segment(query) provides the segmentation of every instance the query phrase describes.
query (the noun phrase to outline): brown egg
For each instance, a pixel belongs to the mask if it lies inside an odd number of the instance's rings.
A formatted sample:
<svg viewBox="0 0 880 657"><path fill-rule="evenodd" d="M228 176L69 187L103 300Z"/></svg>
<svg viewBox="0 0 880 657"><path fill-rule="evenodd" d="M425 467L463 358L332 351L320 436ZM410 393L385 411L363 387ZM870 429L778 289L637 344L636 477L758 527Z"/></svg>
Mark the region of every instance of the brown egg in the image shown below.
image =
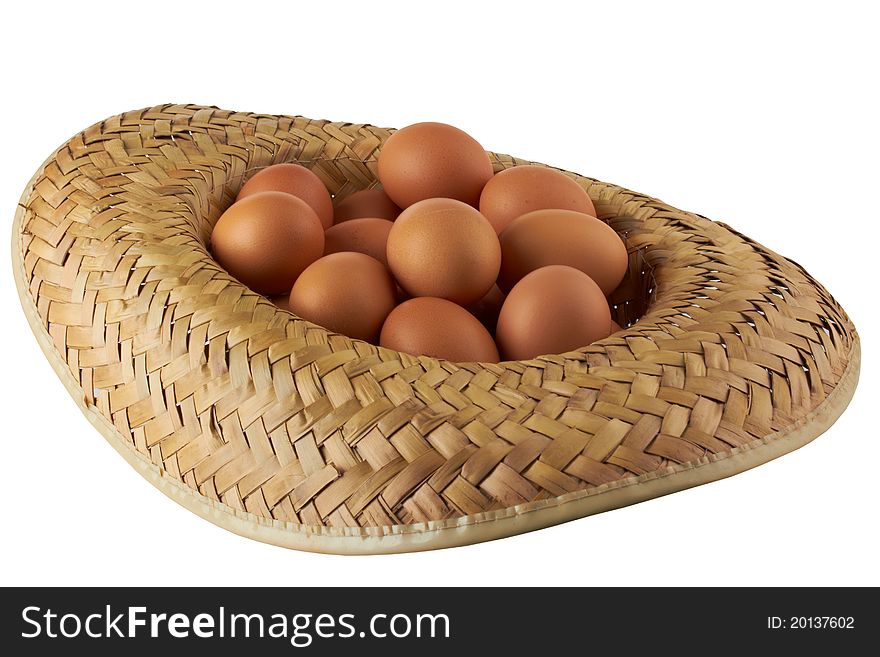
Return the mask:
<svg viewBox="0 0 880 657"><path fill-rule="evenodd" d="M427 296L444 298L463 305L477 301L485 295L496 280L501 260L501 252L497 236L488 221L475 209L460 201L442 198L436 198L418 202L403 211L394 223L388 236L387 251L388 264L399 284L412 296Z"/></svg>
<svg viewBox="0 0 880 657"><path fill-rule="evenodd" d="M258 192L271 191L286 192L304 200L316 213L325 229L330 227L333 222L333 206L330 194L318 176L308 169L300 165L292 163L283 163L269 166L257 172L244 184L238 194L238 201Z"/></svg>
<svg viewBox="0 0 880 657"><path fill-rule="evenodd" d="M374 188L355 192L337 203L334 209L334 223L338 224L353 219L370 217L387 219L393 221L400 214L401 210L388 196L382 189Z"/></svg>
<svg viewBox="0 0 880 657"><path fill-rule="evenodd" d="M493 285L483 298L474 303L467 306L466 309L472 314L486 327L489 332L494 334L496 327L499 314L505 298L504 294L497 285Z"/></svg>
<svg viewBox="0 0 880 657"><path fill-rule="evenodd" d="M591 278L579 270L567 266L553 265L534 270L521 279L507 296L499 317L496 333L497 346L506 360L522 360L534 358L540 355L557 354L575 350L606 337L610 334L611 320L609 308L601 290Z"/></svg>
<svg viewBox="0 0 880 657"><path fill-rule="evenodd" d="M224 212L213 229L211 243L214 257L230 274L252 289L265 295L280 294L290 289L300 272L322 255L324 246L324 232L320 221L312 209L300 198L281 192L263 192L251 195L235 203Z"/></svg>
<svg viewBox="0 0 880 657"><path fill-rule="evenodd" d="M492 164L482 146L466 133L452 126L440 123L426 122L408 126L392 134L381 148L378 159L378 174L386 193L400 208L405 208L421 200L440 197L456 199L477 207L481 191L493 174Z"/></svg>
<svg viewBox="0 0 880 657"><path fill-rule="evenodd" d="M300 317L335 332L351 337L375 343L383 323L395 305L395 284L386 267L376 260L362 253L342 252L328 255L314 262L299 276L290 293L290 311Z"/></svg>
<svg viewBox="0 0 880 657"><path fill-rule="evenodd" d="M531 211L542 209L568 209L596 216L596 210L587 192L574 180L558 170L534 165L523 165L504 170L495 175L485 186L480 197L479 208L499 234L516 218Z"/></svg>
<svg viewBox="0 0 880 657"><path fill-rule="evenodd" d="M618 332L624 329L616 322L612 320L611 325L611 334Z"/></svg>
<svg viewBox="0 0 880 657"><path fill-rule="evenodd" d="M417 356L425 355L456 362L498 362L499 355L492 337L478 320L463 308L445 299L429 297L417 297L409 300L396 307L388 316L381 330L380 346Z"/></svg>
<svg viewBox="0 0 880 657"><path fill-rule="evenodd" d="M352 251L366 254L387 265L386 246L388 235L393 225L392 221L376 218L361 218L347 221L342 224L335 225L325 231L325 255L345 251Z"/></svg>
<svg viewBox="0 0 880 657"><path fill-rule="evenodd" d="M510 290L526 273L547 265L568 265L579 269L590 276L606 295L614 290L624 277L628 263L626 247L612 228L597 218L576 211L551 209L533 211L517 218L509 224L500 237L502 249L502 263L498 282L502 290Z"/></svg>

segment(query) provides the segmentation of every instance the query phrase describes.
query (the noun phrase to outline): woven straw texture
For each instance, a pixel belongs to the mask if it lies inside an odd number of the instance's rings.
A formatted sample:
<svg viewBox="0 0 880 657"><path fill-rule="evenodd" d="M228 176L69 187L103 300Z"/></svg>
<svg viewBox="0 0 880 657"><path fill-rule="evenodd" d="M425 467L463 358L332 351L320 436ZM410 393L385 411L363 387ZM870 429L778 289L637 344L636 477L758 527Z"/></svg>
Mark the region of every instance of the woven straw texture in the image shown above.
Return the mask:
<svg viewBox="0 0 880 657"><path fill-rule="evenodd" d="M376 154L390 130L363 125L235 112L189 105L165 105L109 117L68 140L36 174L19 207L12 250L24 304L37 335L83 409L97 417L116 447L201 507L203 516L229 514L239 525L268 526L281 533L353 538L425 533L423 542L395 549L431 548L430 534L451 527L462 528L632 486L735 455L809 421L857 360L858 335L842 308L804 269L723 225L616 186L569 173L588 191L603 218L624 238L630 257L630 274L612 299L622 331L575 352L501 364L457 364L405 355L331 333L292 316L232 279L211 257L206 246L213 225L251 173L274 162L297 161L313 169L337 198L376 184ZM493 154L496 171L525 161ZM493 536L456 538L455 545ZM505 535L533 527L512 525ZM378 542L364 551L384 551Z"/></svg>

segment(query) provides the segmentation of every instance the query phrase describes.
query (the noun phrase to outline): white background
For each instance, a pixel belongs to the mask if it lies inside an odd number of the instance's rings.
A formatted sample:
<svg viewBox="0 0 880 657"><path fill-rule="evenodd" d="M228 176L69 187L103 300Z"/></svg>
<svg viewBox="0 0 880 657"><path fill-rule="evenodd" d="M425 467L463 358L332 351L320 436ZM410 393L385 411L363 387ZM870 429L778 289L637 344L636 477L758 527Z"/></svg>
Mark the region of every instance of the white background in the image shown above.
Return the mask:
<svg viewBox="0 0 880 657"><path fill-rule="evenodd" d="M426 119L453 123L474 135L486 148L549 163L631 188L727 223L803 265L832 291L860 329L863 346L862 381L848 412L824 436L793 454L728 480L539 532L471 547L402 556L340 557L293 552L237 537L202 520L163 496L129 467L80 414L38 348L16 299L8 257L0 260L2 427L0 584L220 585L531 584L878 585L878 336L878 128L877 13L873 3L738 3L722 10L713 3L436 3L235 3L153 2L139 3L5 3L2 7L0 205L8 232L19 195L44 158L64 140L102 117L167 101L211 104L222 108L399 126Z"/></svg>

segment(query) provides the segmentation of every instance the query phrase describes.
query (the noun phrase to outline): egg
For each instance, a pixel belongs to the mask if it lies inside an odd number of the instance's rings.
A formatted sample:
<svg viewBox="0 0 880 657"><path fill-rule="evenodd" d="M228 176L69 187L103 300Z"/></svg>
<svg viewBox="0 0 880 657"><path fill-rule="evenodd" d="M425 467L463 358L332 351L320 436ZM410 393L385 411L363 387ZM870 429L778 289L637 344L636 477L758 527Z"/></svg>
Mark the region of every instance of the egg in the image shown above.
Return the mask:
<svg viewBox="0 0 880 657"><path fill-rule="evenodd" d="M502 259L498 283L503 290L509 290L527 273L547 265L568 265L586 273L596 282L605 294L612 292L622 280L627 270L628 260L626 248L621 239L611 227L593 216L570 210L549 209L530 212L513 220L500 236Z"/></svg>
<svg viewBox="0 0 880 657"><path fill-rule="evenodd" d="M620 331L624 329L616 322L612 320L611 325L611 331L610 331L612 334Z"/></svg>
<svg viewBox="0 0 880 657"><path fill-rule="evenodd" d="M487 293L496 280L501 262L501 250L498 239L491 225L476 209L460 201L443 198L435 198L417 202L404 210L394 223L388 235L387 250L388 264L399 284L412 296L427 296L444 298L463 305L477 301Z"/></svg>
<svg viewBox="0 0 880 657"><path fill-rule="evenodd" d="M378 176L388 196L402 209L422 200L441 197L455 199L477 207L484 186L493 175L493 167L488 155L480 144L466 133L455 127L441 123L427 122L410 125L392 134L381 147L378 158Z"/></svg>
<svg viewBox="0 0 880 657"><path fill-rule="evenodd" d="M553 265L537 269L529 273L518 282L506 297L499 316L496 335L499 350L505 359L514 360L532 359L540 355L557 354L575 350L609 336L611 329L611 316L605 297L598 285L587 275L575 268L562 265Z"/></svg>
<svg viewBox="0 0 880 657"><path fill-rule="evenodd" d="M341 252L325 256L316 261L303 271L292 288L289 301L290 311L302 318L335 332L354 338L375 342L384 321L395 305L395 284L386 267L375 259L361 253L351 252Z"/></svg>
<svg viewBox="0 0 880 657"><path fill-rule="evenodd" d="M351 220L333 226L325 231L325 255L345 251L350 251L364 253L387 265L386 250L388 235L393 225L392 221L376 218L361 218Z"/></svg>
<svg viewBox="0 0 880 657"><path fill-rule="evenodd" d="M292 163L282 163L269 166L257 172L243 185L236 198L240 200L256 193L268 191L284 192L295 196L306 202L316 213L325 229L330 227L333 222L333 206L330 194L318 176L308 169L300 165Z"/></svg>
<svg viewBox="0 0 880 657"><path fill-rule="evenodd" d="M467 306L466 309L480 321L487 329L491 333L495 332L498 317L505 298L504 294L496 284L491 287L489 291L479 300Z"/></svg>
<svg viewBox="0 0 880 657"><path fill-rule="evenodd" d="M479 202L479 210L490 222L499 234L516 218L531 211L542 209L566 209L596 216L596 210L587 192L574 180L558 170L534 165L523 165L507 169L496 174L484 187Z"/></svg>
<svg viewBox="0 0 880 657"><path fill-rule="evenodd" d="M499 362L498 351L491 336L483 325L472 315L461 307L447 300L433 297L417 297L400 304L388 316L382 328L379 342L380 346L416 356L425 355L456 362Z"/></svg>
<svg viewBox="0 0 880 657"><path fill-rule="evenodd" d="M261 192L246 197L230 206L219 219L211 234L211 246L215 258L229 273L250 288L264 295L280 294L290 290L298 275L309 265L320 257L324 248L324 234L322 225L316 214L303 200L284 192Z"/></svg>
<svg viewBox="0 0 880 657"><path fill-rule="evenodd" d="M334 223L337 224L359 218L381 218L393 221L400 214L401 210L388 196L383 190L374 188L356 192L339 201L334 207Z"/></svg>

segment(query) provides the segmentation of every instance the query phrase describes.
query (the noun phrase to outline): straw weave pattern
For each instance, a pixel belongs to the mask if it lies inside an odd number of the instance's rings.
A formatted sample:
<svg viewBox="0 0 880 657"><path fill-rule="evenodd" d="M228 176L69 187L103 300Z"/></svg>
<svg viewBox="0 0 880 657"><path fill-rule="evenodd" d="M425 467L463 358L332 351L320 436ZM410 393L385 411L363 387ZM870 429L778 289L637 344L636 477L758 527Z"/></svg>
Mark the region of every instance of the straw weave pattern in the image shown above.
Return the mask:
<svg viewBox="0 0 880 657"><path fill-rule="evenodd" d="M625 239L630 257L630 274L614 297L616 321L629 328L575 352L501 364L458 364L400 354L326 331L279 309L226 274L206 249L211 228L251 173L275 162L297 161L313 169L337 198L376 184L376 153L391 131L373 126L244 113L187 105L163 105L108 118L72 138L44 165L23 203L24 219L17 239L28 289L46 335L81 387L82 401L105 416L136 451L199 494L239 511L310 528L365 528L443 520L536 502L728 452L790 426L820 404L840 380L855 336L853 325L831 296L800 267L724 225L621 188L570 173L591 195L601 216ZM525 161L492 155L496 171Z"/></svg>

